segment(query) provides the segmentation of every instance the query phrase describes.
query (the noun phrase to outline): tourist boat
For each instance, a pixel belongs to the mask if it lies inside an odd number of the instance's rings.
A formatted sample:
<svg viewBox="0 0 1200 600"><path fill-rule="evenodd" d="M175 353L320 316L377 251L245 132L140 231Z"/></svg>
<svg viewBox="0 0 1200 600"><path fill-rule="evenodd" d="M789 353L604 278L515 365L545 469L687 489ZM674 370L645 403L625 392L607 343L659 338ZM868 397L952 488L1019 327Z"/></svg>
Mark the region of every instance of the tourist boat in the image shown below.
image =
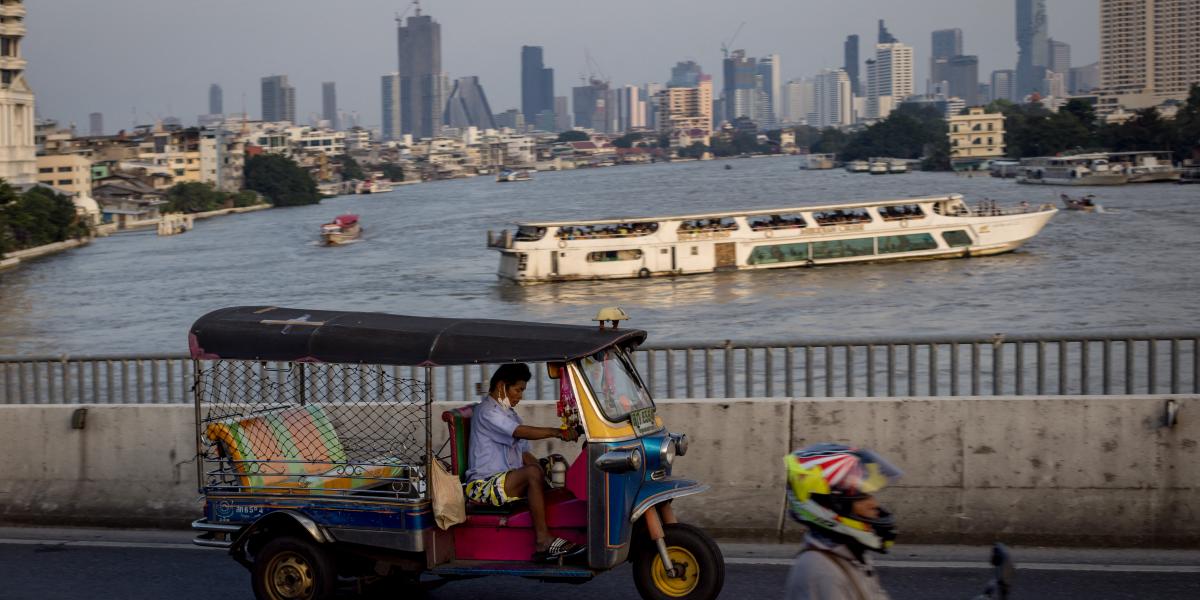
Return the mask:
<svg viewBox="0 0 1200 600"><path fill-rule="evenodd" d="M1067 210L1090 212L1094 212L1098 207L1093 200L1094 197L1090 194L1079 198L1072 198L1066 194L1061 194L1060 198L1064 204Z"/></svg>
<svg viewBox="0 0 1200 600"><path fill-rule="evenodd" d="M994 160L989 162L989 172L992 177L1005 178L1016 178L1020 173L1020 162L1013 160Z"/></svg>
<svg viewBox="0 0 1200 600"><path fill-rule="evenodd" d="M496 180L498 182L528 181L532 179L532 172L528 169L504 169L497 173Z"/></svg>
<svg viewBox="0 0 1200 600"><path fill-rule="evenodd" d="M981 256L1013 251L1039 232L1057 210L1049 205L1033 210L1025 208L969 207L959 194L944 196L678 216L576 221L519 223L515 231L488 232L488 247L500 251L499 277L522 284L557 281L611 279L706 273L723 270L749 270L848 263L853 262Z"/></svg>
<svg viewBox="0 0 1200 600"><path fill-rule="evenodd" d="M870 165L867 161L859 160L846 162L844 169L848 172L855 173L867 173L870 169Z"/></svg>
<svg viewBox="0 0 1200 600"><path fill-rule="evenodd" d="M893 159L888 162L888 174L900 174L907 173L908 171L907 161L900 159Z"/></svg>
<svg viewBox="0 0 1200 600"><path fill-rule="evenodd" d="M370 179L358 183L355 190L357 194L376 194L389 192L394 190L394 186L388 182Z"/></svg>
<svg viewBox="0 0 1200 600"><path fill-rule="evenodd" d="M346 214L336 217L332 222L321 225L321 237L323 245L337 245L346 243L357 239L361 237L361 228L358 216L353 214Z"/></svg>
<svg viewBox="0 0 1200 600"><path fill-rule="evenodd" d="M877 175L888 174L889 171L890 163L884 160L875 159L871 161L870 160L868 172L873 175Z"/></svg>
<svg viewBox="0 0 1200 600"><path fill-rule="evenodd" d="M1172 164L1172 151L1132 151L1130 152L1113 152L1108 154L1108 159L1114 170L1121 169L1128 177L1129 183L1176 182L1180 181L1183 172Z"/></svg>
<svg viewBox="0 0 1200 600"><path fill-rule="evenodd" d="M835 168L835 163L836 155L832 154L808 154L803 157L800 168L803 170L827 170Z"/></svg>
<svg viewBox="0 0 1200 600"><path fill-rule="evenodd" d="M1017 178L1018 183L1054 185L1081 186L1122 185L1130 180L1121 168L1114 168L1109 162L1106 154L1085 154L1080 155L1057 157L1036 157L1021 160L1021 173Z"/></svg>

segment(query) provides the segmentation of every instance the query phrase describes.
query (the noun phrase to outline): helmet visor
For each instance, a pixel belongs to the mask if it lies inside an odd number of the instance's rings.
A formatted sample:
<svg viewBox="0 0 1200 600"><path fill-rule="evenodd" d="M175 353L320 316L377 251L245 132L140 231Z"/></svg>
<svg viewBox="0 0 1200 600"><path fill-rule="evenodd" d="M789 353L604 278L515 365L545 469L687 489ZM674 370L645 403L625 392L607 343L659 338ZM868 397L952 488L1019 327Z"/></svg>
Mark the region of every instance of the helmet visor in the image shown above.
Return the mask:
<svg viewBox="0 0 1200 600"><path fill-rule="evenodd" d="M865 449L855 449L854 453L860 457L860 468L857 473L858 477L857 482L852 479L846 482L846 488L855 489L861 494L875 494L897 480L903 474L899 469L871 450Z"/></svg>

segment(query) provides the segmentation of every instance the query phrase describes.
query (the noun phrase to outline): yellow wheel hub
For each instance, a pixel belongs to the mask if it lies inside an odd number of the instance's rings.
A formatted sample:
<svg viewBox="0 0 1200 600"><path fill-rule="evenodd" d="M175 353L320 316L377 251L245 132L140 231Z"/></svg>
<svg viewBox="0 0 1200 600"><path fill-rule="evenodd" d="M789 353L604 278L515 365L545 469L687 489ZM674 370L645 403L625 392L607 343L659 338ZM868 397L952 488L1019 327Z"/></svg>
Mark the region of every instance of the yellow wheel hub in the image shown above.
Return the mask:
<svg viewBox="0 0 1200 600"><path fill-rule="evenodd" d="M273 600L302 600L312 597L315 585L311 567L302 555L292 552L284 552L273 557L266 571L267 575L267 586L269 593Z"/></svg>
<svg viewBox="0 0 1200 600"><path fill-rule="evenodd" d="M665 594L672 597L684 597L691 593L699 584L700 576L698 569L698 561L692 553L682 547L668 546L667 552L676 571L676 577L670 577L660 555L655 554L651 568L651 575L656 588ZM677 576L682 571L682 577Z"/></svg>

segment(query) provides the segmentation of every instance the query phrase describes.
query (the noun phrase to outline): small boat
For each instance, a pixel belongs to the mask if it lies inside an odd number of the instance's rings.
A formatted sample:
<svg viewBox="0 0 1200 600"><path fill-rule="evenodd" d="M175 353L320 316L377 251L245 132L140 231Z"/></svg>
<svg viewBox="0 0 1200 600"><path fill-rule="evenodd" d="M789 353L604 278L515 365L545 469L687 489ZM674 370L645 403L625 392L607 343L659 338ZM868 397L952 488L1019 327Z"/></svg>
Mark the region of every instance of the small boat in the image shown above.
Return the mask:
<svg viewBox="0 0 1200 600"><path fill-rule="evenodd" d="M992 177L1003 178L1016 178L1020 173L1020 162L1013 160L994 160L989 163L989 172Z"/></svg>
<svg viewBox="0 0 1200 600"><path fill-rule="evenodd" d="M907 161L900 159L893 159L888 162L888 174L901 174L909 172L908 171Z"/></svg>
<svg viewBox="0 0 1200 600"><path fill-rule="evenodd" d="M889 170L889 162L882 160L874 160L869 164L869 168L868 172L873 175L879 175L888 174Z"/></svg>
<svg viewBox="0 0 1200 600"><path fill-rule="evenodd" d="M532 172L528 169L503 169L497 174L496 179L497 182L504 182L527 181L532 180Z"/></svg>
<svg viewBox="0 0 1200 600"><path fill-rule="evenodd" d="M856 160L845 163L845 171L853 173L868 173L870 170L870 165L867 161L861 160Z"/></svg>
<svg viewBox="0 0 1200 600"><path fill-rule="evenodd" d="M332 222L321 225L321 237L323 245L337 245L346 243L357 239L361 237L361 228L358 215L350 214L346 214L336 217Z"/></svg>
<svg viewBox="0 0 1200 600"><path fill-rule="evenodd" d="M733 169L732 165L728 164L725 164L724 167L725 170L731 170Z"/></svg>
<svg viewBox="0 0 1200 600"><path fill-rule="evenodd" d="M394 187L388 182L369 179L359 183L354 191L358 194L376 194L389 192L394 190Z"/></svg>
<svg viewBox="0 0 1200 600"><path fill-rule="evenodd" d="M806 154L803 159L800 166L800 170L826 170L835 168L835 162L836 156L833 154Z"/></svg>
<svg viewBox="0 0 1200 600"><path fill-rule="evenodd" d="M1067 210L1090 212L1094 212L1099 206L1093 202L1093 195L1086 195L1079 198L1072 198L1066 194L1061 194L1060 197Z"/></svg>

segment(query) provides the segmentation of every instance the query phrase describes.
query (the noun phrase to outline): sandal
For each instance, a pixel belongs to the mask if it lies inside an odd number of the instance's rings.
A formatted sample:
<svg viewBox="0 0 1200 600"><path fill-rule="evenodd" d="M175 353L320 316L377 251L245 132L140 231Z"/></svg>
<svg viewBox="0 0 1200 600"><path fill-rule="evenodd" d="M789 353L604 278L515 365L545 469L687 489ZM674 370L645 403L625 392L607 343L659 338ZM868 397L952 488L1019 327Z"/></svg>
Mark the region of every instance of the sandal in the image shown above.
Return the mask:
<svg viewBox="0 0 1200 600"><path fill-rule="evenodd" d="M586 546L580 545L561 538L555 538L550 544L546 550L535 551L533 558L534 562L556 562L560 559L574 557L583 554L586 550Z"/></svg>

